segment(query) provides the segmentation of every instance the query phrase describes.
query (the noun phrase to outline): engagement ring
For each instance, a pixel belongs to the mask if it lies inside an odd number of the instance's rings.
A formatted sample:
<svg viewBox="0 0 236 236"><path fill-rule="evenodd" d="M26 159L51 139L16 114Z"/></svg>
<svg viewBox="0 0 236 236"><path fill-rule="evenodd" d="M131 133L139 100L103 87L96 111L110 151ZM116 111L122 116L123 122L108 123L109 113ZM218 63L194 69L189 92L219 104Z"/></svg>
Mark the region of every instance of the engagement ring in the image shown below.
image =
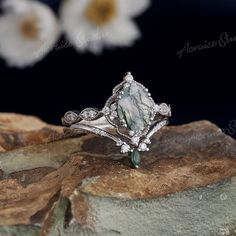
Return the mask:
<svg viewBox="0 0 236 236"><path fill-rule="evenodd" d="M155 133L164 126L168 124L168 119L171 115L171 107L165 103L156 104L152 98L147 88L134 80L130 72L128 72L124 77L122 82L115 87L112 95L105 104L104 108L100 110L96 108L86 108L80 112L74 111L67 111L62 119L63 125L71 128L71 129L88 131L101 136L106 137L114 141L120 148L121 153L129 153L131 161L134 167L138 168L141 161L140 152L144 152L149 151L149 146L151 143L150 139L154 133Z"/></svg>

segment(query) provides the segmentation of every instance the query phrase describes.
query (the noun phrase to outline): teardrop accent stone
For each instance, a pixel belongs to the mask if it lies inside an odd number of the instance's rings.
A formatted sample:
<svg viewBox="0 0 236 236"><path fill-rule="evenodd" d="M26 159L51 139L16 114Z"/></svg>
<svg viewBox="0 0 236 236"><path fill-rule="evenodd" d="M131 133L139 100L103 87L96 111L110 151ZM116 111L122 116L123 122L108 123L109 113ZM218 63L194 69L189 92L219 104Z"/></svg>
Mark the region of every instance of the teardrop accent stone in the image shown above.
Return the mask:
<svg viewBox="0 0 236 236"><path fill-rule="evenodd" d="M135 168L139 168L139 166L141 161L141 157L139 151L136 149L135 148L131 154L130 153L131 161L132 163Z"/></svg>
<svg viewBox="0 0 236 236"><path fill-rule="evenodd" d="M154 105L152 100L148 95L148 94L143 87L136 83L131 83L130 86L123 88L123 94L121 98L119 100L117 104L118 104L117 113L118 111L118 116L120 120L125 120L128 129L136 132L138 131L142 131L147 127L149 122L152 115L152 109Z"/></svg>

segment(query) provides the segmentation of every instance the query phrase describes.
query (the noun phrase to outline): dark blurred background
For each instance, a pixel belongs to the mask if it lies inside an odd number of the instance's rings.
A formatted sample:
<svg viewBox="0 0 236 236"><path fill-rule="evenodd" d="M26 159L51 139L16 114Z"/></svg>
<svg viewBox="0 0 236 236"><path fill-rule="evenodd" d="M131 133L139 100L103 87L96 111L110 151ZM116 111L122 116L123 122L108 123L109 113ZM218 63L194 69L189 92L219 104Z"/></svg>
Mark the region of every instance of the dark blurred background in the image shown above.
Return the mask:
<svg viewBox="0 0 236 236"><path fill-rule="evenodd" d="M236 120L235 78L236 50L236 2L232 0L181 0L152 0L152 6L144 14L136 19L141 30L143 38L136 42L135 46L128 48L106 50L101 56L95 56L91 54L78 54L72 47L61 50L54 50L42 61L30 68L22 70L6 67L4 61L0 61L1 88L0 93L0 111L21 113L37 115L46 121L51 123L60 124L60 119L67 110L83 108L93 106L102 108L106 100L111 94L112 88L121 81L123 74L128 71L132 72L136 80L144 84L150 91L156 102L166 102L172 104L173 116L170 124L180 124L196 120L207 119L215 123L232 135L236 127L234 120ZM188 43L190 46L203 45L219 40L222 35L232 37L229 43L219 45L206 49L197 50L191 53L183 50L182 57L177 53L185 48ZM59 0L43 0L57 11ZM61 38L61 45L65 41Z"/></svg>

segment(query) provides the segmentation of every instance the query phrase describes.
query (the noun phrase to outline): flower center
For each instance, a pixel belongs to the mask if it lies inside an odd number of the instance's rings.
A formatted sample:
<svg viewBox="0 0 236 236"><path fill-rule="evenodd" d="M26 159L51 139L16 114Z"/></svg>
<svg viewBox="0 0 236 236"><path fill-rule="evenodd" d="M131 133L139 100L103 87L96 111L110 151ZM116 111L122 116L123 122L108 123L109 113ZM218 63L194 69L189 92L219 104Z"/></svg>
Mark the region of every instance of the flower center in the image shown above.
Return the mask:
<svg viewBox="0 0 236 236"><path fill-rule="evenodd" d="M39 34L38 20L37 19L35 16L31 16L26 18L21 22L20 27L21 35L22 33L23 37L29 40L34 40L38 38Z"/></svg>
<svg viewBox="0 0 236 236"><path fill-rule="evenodd" d="M113 20L117 13L117 0L91 0L90 4L87 7L85 11L85 16L92 22L98 26L103 26L107 24L111 21Z"/></svg>

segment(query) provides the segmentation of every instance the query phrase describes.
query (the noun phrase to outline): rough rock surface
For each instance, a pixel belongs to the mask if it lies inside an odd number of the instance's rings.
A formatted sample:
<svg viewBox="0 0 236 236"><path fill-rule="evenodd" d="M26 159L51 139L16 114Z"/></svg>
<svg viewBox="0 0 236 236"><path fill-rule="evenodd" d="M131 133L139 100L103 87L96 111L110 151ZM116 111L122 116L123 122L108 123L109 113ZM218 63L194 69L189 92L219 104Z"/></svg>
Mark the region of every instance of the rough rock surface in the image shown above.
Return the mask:
<svg viewBox="0 0 236 236"><path fill-rule="evenodd" d="M4 137L4 130L9 129L12 136L18 138L15 146L3 138L0 144L4 150L0 155L0 236L72 235L93 235L104 236L123 235L127 236L140 235L158 235L165 236L180 235L193 236L236 235L236 141L226 135L215 125L207 121L200 121L180 126L164 128L154 136L150 152L143 154L142 163L140 169L132 169L127 157L120 154L118 148L109 140L89 134L80 134L76 137L70 137L62 134L62 128L48 125L32 117L20 116L19 125L17 119L18 115L9 115L7 124L1 117L5 115L0 115L1 124L5 123L0 128L0 137ZM35 119L31 129L28 122L20 122L25 119ZM42 137L42 130L46 126L48 130L47 135Z"/></svg>
<svg viewBox="0 0 236 236"><path fill-rule="evenodd" d="M49 125L42 121L38 118L31 116L27 116L18 114L10 113L0 113L0 152L8 150L12 150L17 148L35 144L43 143L48 142L61 136L63 132L63 128Z"/></svg>

